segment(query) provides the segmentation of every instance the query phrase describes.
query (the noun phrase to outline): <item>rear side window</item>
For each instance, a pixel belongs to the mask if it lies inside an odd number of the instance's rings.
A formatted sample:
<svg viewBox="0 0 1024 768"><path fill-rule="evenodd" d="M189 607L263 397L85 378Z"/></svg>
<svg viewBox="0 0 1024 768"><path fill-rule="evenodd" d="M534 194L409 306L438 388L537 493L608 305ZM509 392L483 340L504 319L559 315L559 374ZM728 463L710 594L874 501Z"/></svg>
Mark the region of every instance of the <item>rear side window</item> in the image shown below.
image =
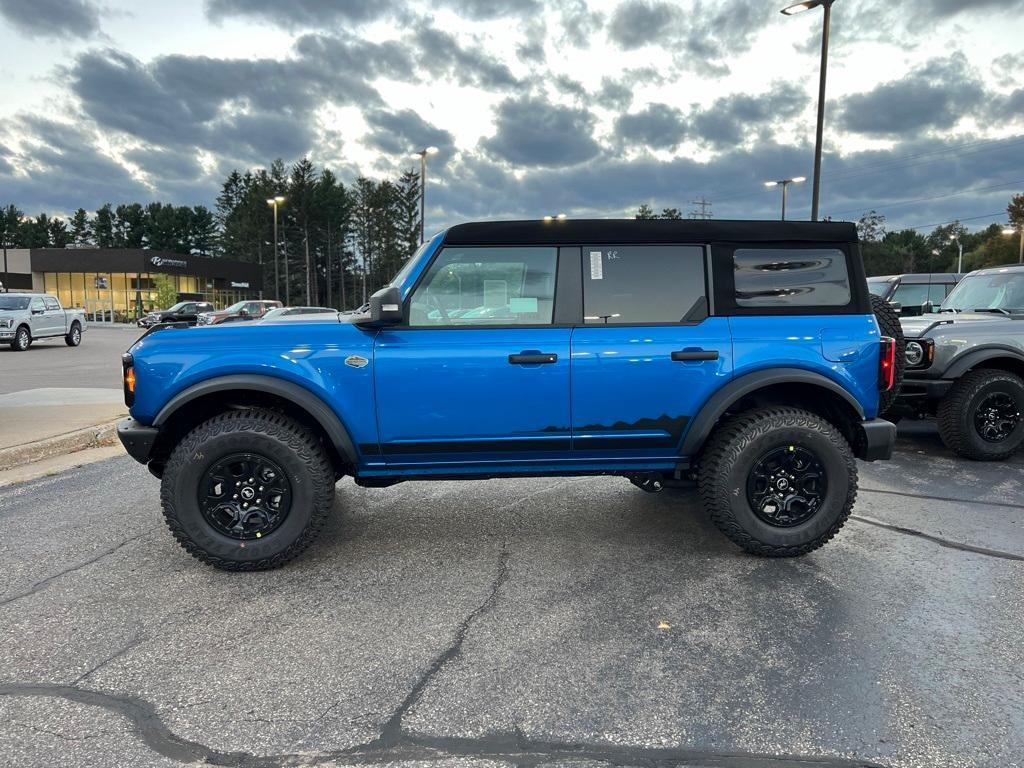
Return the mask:
<svg viewBox="0 0 1024 768"><path fill-rule="evenodd" d="M736 306L743 308L821 307L837 307L850 305L851 299L850 283L846 255L837 249L737 248L733 257Z"/></svg>
<svg viewBox="0 0 1024 768"><path fill-rule="evenodd" d="M60 306L58 302L55 298L49 297L44 297L45 307L48 310L59 310Z"/></svg>
<svg viewBox="0 0 1024 768"><path fill-rule="evenodd" d="M585 246L583 250L584 324L664 324L701 321L707 316L704 249L700 246L654 245L628 245L624 246Z"/></svg>

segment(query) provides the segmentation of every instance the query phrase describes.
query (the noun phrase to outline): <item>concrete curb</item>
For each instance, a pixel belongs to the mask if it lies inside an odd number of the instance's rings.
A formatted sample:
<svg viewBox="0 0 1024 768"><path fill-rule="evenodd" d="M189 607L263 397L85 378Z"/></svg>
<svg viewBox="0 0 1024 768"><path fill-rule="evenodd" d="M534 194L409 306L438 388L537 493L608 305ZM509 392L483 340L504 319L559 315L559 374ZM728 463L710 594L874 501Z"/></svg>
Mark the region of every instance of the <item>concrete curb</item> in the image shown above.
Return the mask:
<svg viewBox="0 0 1024 768"><path fill-rule="evenodd" d="M0 450L0 468L9 469L56 456L64 455L91 448L113 445L117 443L116 420L108 423L96 425L32 442Z"/></svg>

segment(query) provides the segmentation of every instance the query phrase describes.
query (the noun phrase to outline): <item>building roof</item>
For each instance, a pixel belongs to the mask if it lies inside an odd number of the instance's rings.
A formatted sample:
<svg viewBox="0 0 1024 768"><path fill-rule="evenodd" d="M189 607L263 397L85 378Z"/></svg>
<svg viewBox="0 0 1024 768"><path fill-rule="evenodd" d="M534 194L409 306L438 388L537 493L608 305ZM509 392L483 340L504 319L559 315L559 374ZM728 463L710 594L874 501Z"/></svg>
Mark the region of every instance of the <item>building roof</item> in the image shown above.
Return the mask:
<svg viewBox="0 0 1024 768"><path fill-rule="evenodd" d="M549 221L538 220L475 222L456 225L446 231L444 245L553 245L592 244L738 242L811 242L846 243L858 241L854 223L824 222L713 220L556 219Z"/></svg>

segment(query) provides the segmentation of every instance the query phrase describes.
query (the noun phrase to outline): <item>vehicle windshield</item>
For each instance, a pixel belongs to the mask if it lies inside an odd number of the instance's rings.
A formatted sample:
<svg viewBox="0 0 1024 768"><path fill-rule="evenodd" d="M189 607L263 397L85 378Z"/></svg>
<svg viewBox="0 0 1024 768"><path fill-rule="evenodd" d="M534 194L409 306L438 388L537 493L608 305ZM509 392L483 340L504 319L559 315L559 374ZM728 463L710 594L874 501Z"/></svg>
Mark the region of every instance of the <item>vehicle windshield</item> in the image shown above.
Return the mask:
<svg viewBox="0 0 1024 768"><path fill-rule="evenodd" d="M0 296L0 310L24 310L28 308L30 299L28 297L6 296Z"/></svg>
<svg viewBox="0 0 1024 768"><path fill-rule="evenodd" d="M388 287L394 286L401 287L404 283L406 278L421 258L428 247L431 241L427 241L422 244L406 262L392 280L388 283Z"/></svg>
<svg viewBox="0 0 1024 768"><path fill-rule="evenodd" d="M981 311L989 311L997 313L1024 313L1024 271L975 275L962 280L943 302L940 312Z"/></svg>
<svg viewBox="0 0 1024 768"><path fill-rule="evenodd" d="M179 302L165 311L170 312L174 312L180 310L188 302Z"/></svg>
<svg viewBox="0 0 1024 768"><path fill-rule="evenodd" d="M228 307L224 312L235 313L240 312L249 302L247 301L240 301Z"/></svg>
<svg viewBox="0 0 1024 768"><path fill-rule="evenodd" d="M868 285L869 291L876 296L883 296L888 290L891 285L890 281L886 280L874 280L868 279Z"/></svg>

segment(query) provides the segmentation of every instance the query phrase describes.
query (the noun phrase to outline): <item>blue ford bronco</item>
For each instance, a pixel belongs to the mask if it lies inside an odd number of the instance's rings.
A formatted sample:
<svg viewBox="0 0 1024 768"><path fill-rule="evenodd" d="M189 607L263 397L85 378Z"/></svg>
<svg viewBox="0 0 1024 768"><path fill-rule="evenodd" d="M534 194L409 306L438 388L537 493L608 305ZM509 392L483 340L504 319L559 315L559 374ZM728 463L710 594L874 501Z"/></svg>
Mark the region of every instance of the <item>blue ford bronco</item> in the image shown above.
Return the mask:
<svg viewBox="0 0 1024 768"><path fill-rule="evenodd" d="M125 449L161 480L162 511L173 535L195 558L224 569L249 570L279 567L309 546L333 508L335 481L348 474L360 486L381 487L407 480L618 474L648 491L696 480L705 509L724 534L749 553L794 557L818 548L838 533L850 513L857 491L857 457L870 461L890 458L896 429L877 415L894 397L903 362L898 318L884 302L870 299L853 224L725 221L556 220L470 223L455 226L428 240L367 306L332 323L236 325L192 328L156 325L123 355L125 395L131 414L118 428Z"/></svg>

